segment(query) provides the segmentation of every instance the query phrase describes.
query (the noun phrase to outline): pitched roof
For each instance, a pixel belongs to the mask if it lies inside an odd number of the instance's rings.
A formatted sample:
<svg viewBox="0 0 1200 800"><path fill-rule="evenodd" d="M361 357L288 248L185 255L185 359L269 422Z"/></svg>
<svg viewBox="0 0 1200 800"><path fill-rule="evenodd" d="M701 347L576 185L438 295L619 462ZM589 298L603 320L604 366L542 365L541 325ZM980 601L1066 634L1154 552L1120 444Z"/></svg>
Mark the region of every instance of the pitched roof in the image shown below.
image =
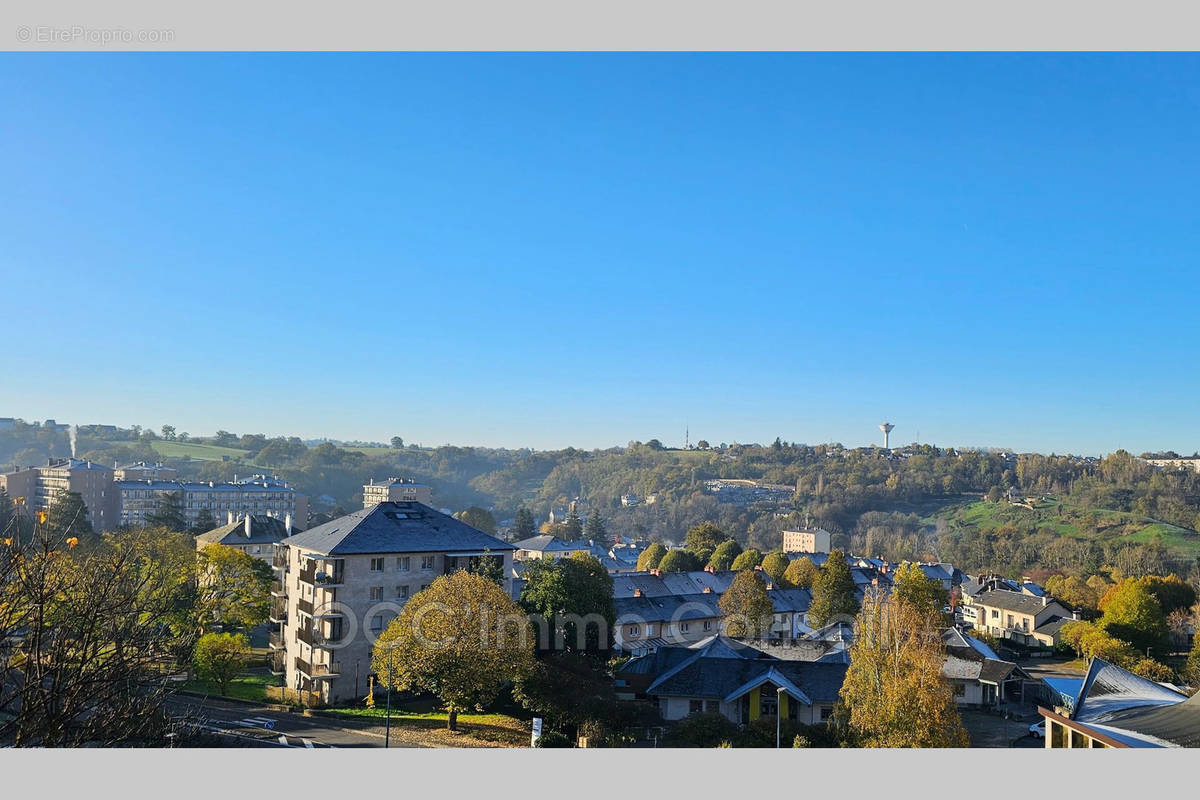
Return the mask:
<svg viewBox="0 0 1200 800"><path fill-rule="evenodd" d="M1144 708L1170 706L1181 702L1187 696L1100 659L1092 659L1071 718L1087 722L1104 722L1112 715L1133 708Z"/></svg>
<svg viewBox="0 0 1200 800"><path fill-rule="evenodd" d="M513 543L516 549L539 552L564 552L589 549L587 542L569 543L549 534L541 534Z"/></svg>
<svg viewBox="0 0 1200 800"><path fill-rule="evenodd" d="M336 519L285 539L282 543L327 555L350 555L383 553L512 551L514 546L447 515L418 502L383 502Z"/></svg>
<svg viewBox="0 0 1200 800"><path fill-rule="evenodd" d="M273 544L281 541L288 536L285 521L280 519L263 515L252 515L250 537L245 534L245 519L219 527L199 535L195 538L198 544L246 545L251 544Z"/></svg>
<svg viewBox="0 0 1200 800"><path fill-rule="evenodd" d="M1035 616L1050 604L1056 602L1053 598L1047 598L1050 602L1044 603L1042 598L1018 592L997 590L988 590L977 594L975 604L998 608L1003 610Z"/></svg>
<svg viewBox="0 0 1200 800"><path fill-rule="evenodd" d="M707 698L727 700L775 677L782 683L786 681L812 703L834 703L845 677L847 665L840 663L795 661L755 658L716 658L699 655L693 659L683 663L654 682L646 692L651 695Z"/></svg>

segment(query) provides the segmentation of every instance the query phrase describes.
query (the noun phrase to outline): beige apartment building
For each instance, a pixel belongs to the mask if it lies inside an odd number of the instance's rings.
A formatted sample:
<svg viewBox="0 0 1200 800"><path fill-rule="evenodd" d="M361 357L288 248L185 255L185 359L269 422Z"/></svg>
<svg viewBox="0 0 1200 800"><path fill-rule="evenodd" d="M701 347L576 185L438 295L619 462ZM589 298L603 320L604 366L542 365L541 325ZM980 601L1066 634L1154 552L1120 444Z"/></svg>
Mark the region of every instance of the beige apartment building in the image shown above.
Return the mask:
<svg viewBox="0 0 1200 800"><path fill-rule="evenodd" d="M1200 458L1190 457L1181 457L1177 458L1150 458L1144 460L1155 467L1171 470L1189 470L1200 472Z"/></svg>
<svg viewBox="0 0 1200 800"><path fill-rule="evenodd" d="M431 487L408 480L393 477L379 483L372 480L363 487L364 508L369 508L377 503L386 502L416 502L432 506L432 491Z"/></svg>
<svg viewBox="0 0 1200 800"><path fill-rule="evenodd" d="M964 602L969 601L975 612L973 616L973 627L998 638L1009 639L1026 646L1053 647L1060 639L1059 632L1064 620L1078 619L1078 612L1069 609L1053 598L1003 590L986 590L970 598L964 597Z"/></svg>
<svg viewBox="0 0 1200 800"><path fill-rule="evenodd" d="M511 592L513 546L419 502L382 502L289 537L276 546L273 564L276 574L270 620L279 627L270 634L273 671L285 674L285 686L318 703L333 704L359 699L367 693L373 643L413 595L430 585L437 577L477 566L482 559L496 559L505 577L505 590Z"/></svg>
<svg viewBox="0 0 1200 800"><path fill-rule="evenodd" d="M47 509L60 494L67 491L78 493L88 510L88 519L95 531L114 530L119 523L114 513L115 498L113 470L93 462L69 458L49 459L47 465L0 474L0 486L13 498L24 498L24 504L30 513Z"/></svg>
<svg viewBox="0 0 1200 800"><path fill-rule="evenodd" d="M166 495L177 493L182 495L183 514L188 526L195 526L205 509L217 523L251 515L260 515L292 520L297 527L307 525L307 497L299 494L286 482L276 477L256 475L231 482L188 482L152 479L116 481L116 515L120 525L145 525L147 517L158 509Z"/></svg>
<svg viewBox="0 0 1200 800"><path fill-rule="evenodd" d="M785 530L782 534L782 549L784 553L829 553L831 548L831 534L827 531L817 528L805 528L798 530Z"/></svg>

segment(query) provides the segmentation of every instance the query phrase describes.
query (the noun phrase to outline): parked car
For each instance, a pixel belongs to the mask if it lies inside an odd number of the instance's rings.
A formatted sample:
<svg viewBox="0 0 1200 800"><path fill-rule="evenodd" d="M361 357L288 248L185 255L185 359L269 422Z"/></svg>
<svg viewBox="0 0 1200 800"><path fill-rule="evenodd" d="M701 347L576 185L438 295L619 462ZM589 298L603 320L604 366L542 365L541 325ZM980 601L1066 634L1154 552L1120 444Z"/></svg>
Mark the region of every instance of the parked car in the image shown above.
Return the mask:
<svg viewBox="0 0 1200 800"><path fill-rule="evenodd" d="M1045 718L1040 721L1029 725L1029 735L1036 739L1043 739L1045 735Z"/></svg>

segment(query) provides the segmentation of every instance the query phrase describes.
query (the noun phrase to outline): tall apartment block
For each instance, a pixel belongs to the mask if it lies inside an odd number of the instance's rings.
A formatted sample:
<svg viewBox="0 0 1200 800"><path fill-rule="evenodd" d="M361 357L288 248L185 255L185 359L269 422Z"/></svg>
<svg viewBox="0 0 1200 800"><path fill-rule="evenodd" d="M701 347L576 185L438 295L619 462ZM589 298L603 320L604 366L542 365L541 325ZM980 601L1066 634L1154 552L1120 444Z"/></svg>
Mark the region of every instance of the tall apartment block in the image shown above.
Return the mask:
<svg viewBox="0 0 1200 800"><path fill-rule="evenodd" d="M31 512L48 509L58 495L67 491L78 492L88 510L89 521L95 531L113 530L119 523L114 514L115 490L112 469L92 462L70 458L49 459L46 465L0 474L0 485L11 498L24 498L25 507Z"/></svg>
<svg viewBox="0 0 1200 800"><path fill-rule="evenodd" d="M279 627L270 636L273 672L285 674L285 687L311 693L313 700L328 704L350 701L366 695L373 643L408 601L439 576L478 566L482 559L493 559L502 566L506 591L511 592L513 546L421 503L384 501L294 535L277 544L273 564L276 576L270 620Z"/></svg>
<svg viewBox="0 0 1200 800"><path fill-rule="evenodd" d="M431 487L408 480L393 477L379 483L372 480L363 487L364 508L369 508L377 503L386 502L416 502L432 506L432 492Z"/></svg>

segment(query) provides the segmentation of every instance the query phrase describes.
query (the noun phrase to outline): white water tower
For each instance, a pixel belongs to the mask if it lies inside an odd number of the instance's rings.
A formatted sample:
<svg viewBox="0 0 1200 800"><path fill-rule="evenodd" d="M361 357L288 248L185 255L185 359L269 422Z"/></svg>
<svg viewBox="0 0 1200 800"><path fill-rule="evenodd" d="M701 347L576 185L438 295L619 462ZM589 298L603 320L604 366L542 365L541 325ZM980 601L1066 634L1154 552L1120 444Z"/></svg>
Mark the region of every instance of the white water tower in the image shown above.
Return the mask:
<svg viewBox="0 0 1200 800"><path fill-rule="evenodd" d="M889 449L889 434L894 429L894 425L889 422L884 422L878 426L884 435L884 443L883 445L884 449Z"/></svg>

